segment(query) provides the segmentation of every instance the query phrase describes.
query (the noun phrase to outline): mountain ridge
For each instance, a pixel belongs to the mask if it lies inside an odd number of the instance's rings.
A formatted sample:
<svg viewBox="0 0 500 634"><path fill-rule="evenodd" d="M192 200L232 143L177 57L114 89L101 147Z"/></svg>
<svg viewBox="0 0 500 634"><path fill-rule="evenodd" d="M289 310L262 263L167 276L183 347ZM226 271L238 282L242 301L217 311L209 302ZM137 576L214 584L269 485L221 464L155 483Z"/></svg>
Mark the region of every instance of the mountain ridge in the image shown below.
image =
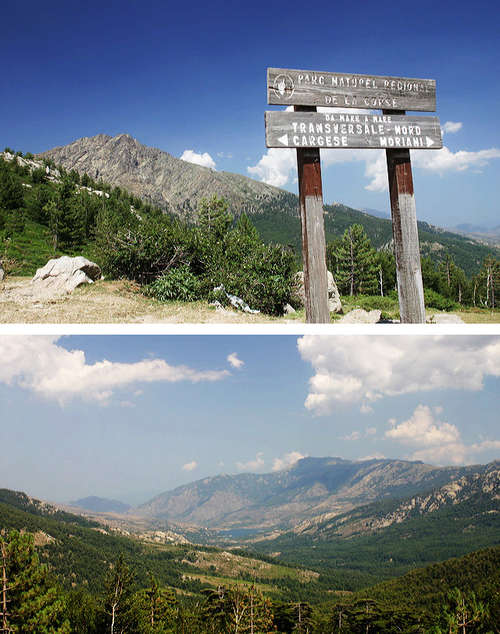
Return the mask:
<svg viewBox="0 0 500 634"><path fill-rule="evenodd" d="M256 532L290 529L294 526L315 517L334 517L370 502L398 498L447 484L454 479L481 470L482 466L450 467L434 467L418 461L379 459L363 461L352 461L336 458L309 458L299 460L286 470L261 474L222 475L201 479L160 494L136 508L134 512L152 520L178 524L187 523L218 530L252 529Z"/></svg>

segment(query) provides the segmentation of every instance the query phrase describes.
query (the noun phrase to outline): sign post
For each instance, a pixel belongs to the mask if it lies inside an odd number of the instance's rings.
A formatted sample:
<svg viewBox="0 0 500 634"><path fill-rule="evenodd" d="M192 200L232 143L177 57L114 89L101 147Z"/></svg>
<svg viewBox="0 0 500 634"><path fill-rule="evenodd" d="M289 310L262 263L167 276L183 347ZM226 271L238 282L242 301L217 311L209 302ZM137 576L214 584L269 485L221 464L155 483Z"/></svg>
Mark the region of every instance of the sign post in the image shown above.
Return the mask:
<svg viewBox="0 0 500 634"><path fill-rule="evenodd" d="M327 299L326 254L319 150L331 148L366 148L386 150L401 323L425 323L425 312L416 213L409 149L438 149L442 147L441 128L437 117L406 116L404 111L435 111L436 97L436 80L361 75L268 68L268 103L273 104L294 105L294 112L274 111L265 113L267 147L295 148L297 152L306 306L306 321L313 323L329 322ZM333 108L379 109L383 114L337 112ZM316 106L327 106L328 112L317 113Z"/></svg>
<svg viewBox="0 0 500 634"><path fill-rule="evenodd" d="M420 257L419 242L410 155L409 149L387 149L386 151L393 232L394 250L396 265L398 292L401 323L425 323L425 309Z"/></svg>
<svg viewBox="0 0 500 634"><path fill-rule="evenodd" d="M328 282L327 277L325 232L324 228L322 186L320 158L320 152L318 148L299 148L297 152L297 158L299 193L301 223L302 231L302 246L306 318L308 323L329 323L330 319L328 304ZM316 111L315 106L295 106L295 111Z"/></svg>

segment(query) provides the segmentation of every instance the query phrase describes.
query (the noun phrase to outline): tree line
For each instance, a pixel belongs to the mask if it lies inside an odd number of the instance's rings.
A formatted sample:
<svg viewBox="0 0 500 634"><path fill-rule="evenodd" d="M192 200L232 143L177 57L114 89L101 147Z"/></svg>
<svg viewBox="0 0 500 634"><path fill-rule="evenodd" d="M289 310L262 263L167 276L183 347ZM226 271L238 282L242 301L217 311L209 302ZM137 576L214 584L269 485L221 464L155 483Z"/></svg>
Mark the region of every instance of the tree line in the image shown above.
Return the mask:
<svg viewBox="0 0 500 634"><path fill-rule="evenodd" d="M396 264L394 255L390 249L375 250L361 225L355 224L345 230L343 237L330 242L327 246L327 263L335 278L339 291L343 295L366 295L397 296ZM484 259L479 273L468 278L463 269L456 264L447 253L437 265L428 256L421 259L422 274L426 306L442 310L450 310L459 306L469 306L491 308L498 308L499 300L498 296L500 285L500 259L490 256Z"/></svg>

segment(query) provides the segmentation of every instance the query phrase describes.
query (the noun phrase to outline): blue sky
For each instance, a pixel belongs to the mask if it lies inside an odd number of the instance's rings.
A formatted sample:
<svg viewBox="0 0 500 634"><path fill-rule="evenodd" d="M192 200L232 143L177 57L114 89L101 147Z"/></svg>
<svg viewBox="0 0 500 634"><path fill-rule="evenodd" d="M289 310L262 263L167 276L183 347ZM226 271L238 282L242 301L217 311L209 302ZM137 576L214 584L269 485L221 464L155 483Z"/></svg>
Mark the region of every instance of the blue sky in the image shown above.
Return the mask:
<svg viewBox="0 0 500 634"><path fill-rule="evenodd" d="M350 459L373 457L417 459L434 464L484 463L499 458L500 337L496 336L230 336L87 336L57 337L40 336L0 336L0 440L0 487L22 490L48 500L65 501L92 494L136 503L186 482L220 473L263 472L284 468L303 456L338 456Z"/></svg>
<svg viewBox="0 0 500 634"><path fill-rule="evenodd" d="M4 1L2 5L2 66L0 112L0 145L36 153L87 135L126 133L179 157L190 149L196 159L219 169L242 173L296 190L294 157L287 149L266 153L263 114L266 109L266 67L271 66L340 72L430 78L437 79L437 113L442 123L451 122L444 138L446 151L413 153L414 175L418 218L449 227L464 222L497 226L500 143L497 118L500 87L495 75L498 64L499 5L491 1L464 2L424 1L408 6L338 1L317 5L295 2L228 3L217 0L209 3L137 2L60 1L48 3ZM358 152L339 150L323 154L324 200L388 211L384 161L376 151Z"/></svg>

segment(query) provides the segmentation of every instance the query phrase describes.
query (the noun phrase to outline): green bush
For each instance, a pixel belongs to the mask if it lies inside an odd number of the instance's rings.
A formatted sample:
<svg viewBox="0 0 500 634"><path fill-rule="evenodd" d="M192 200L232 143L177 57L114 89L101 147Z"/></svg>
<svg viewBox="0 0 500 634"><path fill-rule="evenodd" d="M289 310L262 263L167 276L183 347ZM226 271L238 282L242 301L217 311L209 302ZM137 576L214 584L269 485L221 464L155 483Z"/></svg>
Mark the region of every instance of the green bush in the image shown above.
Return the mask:
<svg viewBox="0 0 500 634"><path fill-rule="evenodd" d="M391 296L379 296L375 295L373 296L356 296L356 302L360 308L369 311L374 309L378 309L382 311L391 311L398 310L399 306L397 296L395 298Z"/></svg>
<svg viewBox="0 0 500 634"><path fill-rule="evenodd" d="M122 215L101 213L98 220L97 241L104 273L113 277L124 277L149 285L147 293L162 300L181 299L188 301L195 299L214 299L214 288L223 285L226 292L240 297L252 308L268 314L281 315L285 304L292 303L292 280L296 261L292 251L282 246L264 244L249 219L243 216L235 227L224 203L218 199L212 199L201 206L200 226L195 227L161 216L140 220L124 208ZM218 300L227 303L226 295Z"/></svg>
<svg viewBox="0 0 500 634"><path fill-rule="evenodd" d="M438 310L445 311L449 311L453 310L457 308L457 304L452 300L436 292L431 289L424 289L424 299L426 308L432 308Z"/></svg>
<svg viewBox="0 0 500 634"><path fill-rule="evenodd" d="M200 299L201 287L201 282L191 271L188 265L183 265L171 269L147 286L145 288L145 294L163 302L171 300L190 301L194 301Z"/></svg>

